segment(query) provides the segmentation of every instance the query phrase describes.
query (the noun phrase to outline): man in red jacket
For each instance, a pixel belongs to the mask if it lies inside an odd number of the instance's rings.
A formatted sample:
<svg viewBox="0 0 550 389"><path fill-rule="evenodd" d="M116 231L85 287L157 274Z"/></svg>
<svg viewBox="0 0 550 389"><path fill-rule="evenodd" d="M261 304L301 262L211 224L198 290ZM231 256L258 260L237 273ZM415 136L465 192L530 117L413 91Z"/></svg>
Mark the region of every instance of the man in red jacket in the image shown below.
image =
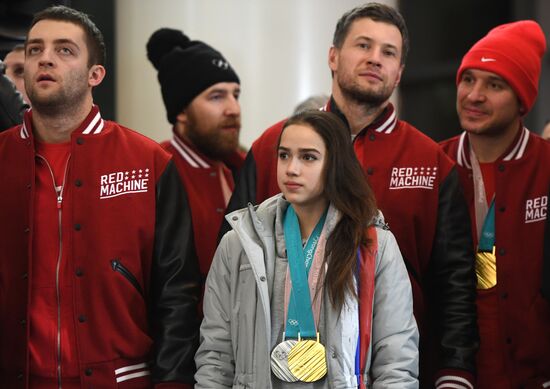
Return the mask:
<svg viewBox="0 0 550 389"><path fill-rule="evenodd" d="M459 186L458 176L454 164L443 152L438 145L411 125L398 119L394 107L388 100L401 79L408 48L408 35L406 26L400 14L391 7L375 3L370 3L345 13L337 24L328 60L333 77L332 96L325 109L336 113L350 128L356 154L376 195L378 205L397 239L408 269L413 291L415 317L420 329L420 381L423 388L471 388L475 372L475 354L477 347L477 332L475 312L475 273L467 208ZM276 177L276 144L284 121L266 130L254 143L239 177L230 205L230 210L245 206L247 202L257 203L279 192Z"/></svg>
<svg viewBox="0 0 550 389"><path fill-rule="evenodd" d="M162 28L153 33L147 44L147 53L149 59L158 71L158 77L168 120L173 126L173 138L169 141L163 142L162 146L172 154L189 199L195 240L201 275L205 281L217 246L217 235L223 219L226 207L234 187L233 176L244 163L244 155L239 149L239 139L241 111L239 102L240 88L240 81L235 71L221 53L201 41L192 41L180 31L166 28Z"/></svg>
<svg viewBox="0 0 550 389"><path fill-rule="evenodd" d="M546 49L544 33L536 22L527 20L502 25L493 29L465 54L457 74L457 111L464 133L442 143L445 150L457 162L461 180L469 204L476 255L478 322L481 342L477 359L478 389L497 388L510 389L550 387L550 302L541 295L541 280L548 285L550 273L543 277L543 254L545 221L548 217L548 196L550 185L550 144L525 128L522 119L530 110L537 96L542 57Z"/></svg>
<svg viewBox="0 0 550 389"><path fill-rule="evenodd" d="M35 15L26 41L25 84L33 108L26 113L23 124L0 134L0 331L0 381L5 388L152 388L184 388L193 383L193 358L198 339L196 308L199 292L199 277L186 198L170 156L156 143L133 131L102 118L92 99L92 89L101 83L105 75L104 61L105 49L101 33L87 15L63 6L54 6Z"/></svg>

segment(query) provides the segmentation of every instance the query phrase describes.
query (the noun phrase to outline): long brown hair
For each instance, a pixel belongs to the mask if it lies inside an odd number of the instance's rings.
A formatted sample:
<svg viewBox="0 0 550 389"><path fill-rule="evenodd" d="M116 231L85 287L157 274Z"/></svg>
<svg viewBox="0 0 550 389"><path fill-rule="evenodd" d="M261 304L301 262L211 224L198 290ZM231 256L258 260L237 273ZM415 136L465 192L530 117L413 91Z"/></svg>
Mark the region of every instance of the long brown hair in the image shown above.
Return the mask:
<svg viewBox="0 0 550 389"><path fill-rule="evenodd" d="M305 125L311 128L323 139L327 152L323 174L325 183L324 194L329 201L341 214L341 218L328 239L325 250L325 259L328 265L325 280L325 286L332 304L339 310L344 304L347 293L356 297L354 285L354 275L357 265L357 250L360 245L367 245L366 229L376 214L377 210L374 194L367 182L365 174L356 158L351 141L350 132L341 120L334 114L317 110L312 110L299 113L289 118L284 125L283 130L290 125Z"/></svg>

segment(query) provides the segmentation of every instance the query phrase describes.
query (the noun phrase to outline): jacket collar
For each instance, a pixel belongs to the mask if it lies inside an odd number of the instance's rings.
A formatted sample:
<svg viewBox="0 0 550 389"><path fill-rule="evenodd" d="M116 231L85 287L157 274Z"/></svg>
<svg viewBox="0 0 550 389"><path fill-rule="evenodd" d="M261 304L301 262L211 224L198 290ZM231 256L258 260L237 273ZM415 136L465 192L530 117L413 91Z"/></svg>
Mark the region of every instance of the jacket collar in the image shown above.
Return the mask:
<svg viewBox="0 0 550 389"><path fill-rule="evenodd" d="M263 247L268 247L264 240L268 237L274 236L275 250L277 256L283 258L287 258L283 223L284 215L290 203L284 198L282 192L266 200L256 207L249 203L247 208L232 212L225 216L227 220L240 236L247 235L250 237L255 236ZM340 212L330 203L325 223L326 234L327 238L332 232L341 218Z"/></svg>
<svg viewBox="0 0 550 389"><path fill-rule="evenodd" d="M236 150L220 161L214 160L206 156L197 149L194 145L178 136L173 129L173 137L170 141L170 143L181 157L190 165L195 168L212 168L221 165L231 170L235 175L235 171L241 168L244 163L245 156L238 150Z"/></svg>
<svg viewBox="0 0 550 389"><path fill-rule="evenodd" d="M192 146L188 143L181 139L174 131L173 133L173 137L170 142L171 144L182 158L190 165L195 168L211 168L214 164L201 154Z"/></svg>
<svg viewBox="0 0 550 389"><path fill-rule="evenodd" d="M520 160L524 155L525 151L530 135L529 131L524 127L522 126L515 139L509 147L499 159L503 161ZM469 147L469 138L466 132L463 132L459 138L456 160L459 166L462 166L471 169L471 165Z"/></svg>
<svg viewBox="0 0 550 389"><path fill-rule="evenodd" d="M364 133L370 130L380 133L388 134L392 133L396 126L397 122L397 117L395 109L392 103L390 102L375 120L360 131L360 133ZM323 110L334 113L343 120L345 124L349 127L349 124L346 118L337 105L333 97L331 97L329 101L323 108Z"/></svg>
<svg viewBox="0 0 550 389"><path fill-rule="evenodd" d="M93 105L91 111L84 120L71 134L95 135L100 134L104 128L104 121L101 116L99 109L97 105ZM24 116L24 120L20 130L20 135L22 139L27 139L31 137L32 131L32 108L25 112Z"/></svg>

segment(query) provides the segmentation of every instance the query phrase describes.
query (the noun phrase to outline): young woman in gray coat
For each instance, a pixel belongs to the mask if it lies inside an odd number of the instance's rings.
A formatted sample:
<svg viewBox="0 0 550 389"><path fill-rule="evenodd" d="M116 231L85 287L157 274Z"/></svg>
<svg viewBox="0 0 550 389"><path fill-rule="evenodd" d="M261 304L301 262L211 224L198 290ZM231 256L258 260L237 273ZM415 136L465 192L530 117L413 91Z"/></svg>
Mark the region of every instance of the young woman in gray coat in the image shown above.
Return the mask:
<svg viewBox="0 0 550 389"><path fill-rule="evenodd" d="M405 389L418 387L418 332L413 315L410 283L397 243L378 213L373 194L354 155L348 131L339 118L328 112L306 111L290 118L285 124L279 140L277 173L278 183L282 193L267 200L260 205L231 213L227 218L234 229L224 236L219 246L206 282L204 301L204 318L201 328L201 343L195 358L197 368L195 388L386 388Z"/></svg>

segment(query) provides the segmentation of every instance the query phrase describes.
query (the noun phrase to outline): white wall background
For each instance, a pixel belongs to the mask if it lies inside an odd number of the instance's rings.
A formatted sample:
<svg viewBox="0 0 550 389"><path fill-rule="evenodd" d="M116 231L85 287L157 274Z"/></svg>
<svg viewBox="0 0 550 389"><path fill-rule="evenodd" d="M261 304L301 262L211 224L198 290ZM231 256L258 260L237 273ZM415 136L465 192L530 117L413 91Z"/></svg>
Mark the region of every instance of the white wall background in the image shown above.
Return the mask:
<svg viewBox="0 0 550 389"><path fill-rule="evenodd" d="M242 120L241 143L248 147L268 126L290 114L297 103L313 94L330 93L330 73L327 63L328 52L337 20L346 11L366 1L356 0L116 0L117 108L117 121L158 141L171 137L171 127L166 118L156 71L146 57L145 45L151 34L158 28L167 27L180 29L193 40L202 40L220 51L232 65L240 77L242 91L241 98ZM388 4L395 6L396 0L387 0Z"/></svg>

